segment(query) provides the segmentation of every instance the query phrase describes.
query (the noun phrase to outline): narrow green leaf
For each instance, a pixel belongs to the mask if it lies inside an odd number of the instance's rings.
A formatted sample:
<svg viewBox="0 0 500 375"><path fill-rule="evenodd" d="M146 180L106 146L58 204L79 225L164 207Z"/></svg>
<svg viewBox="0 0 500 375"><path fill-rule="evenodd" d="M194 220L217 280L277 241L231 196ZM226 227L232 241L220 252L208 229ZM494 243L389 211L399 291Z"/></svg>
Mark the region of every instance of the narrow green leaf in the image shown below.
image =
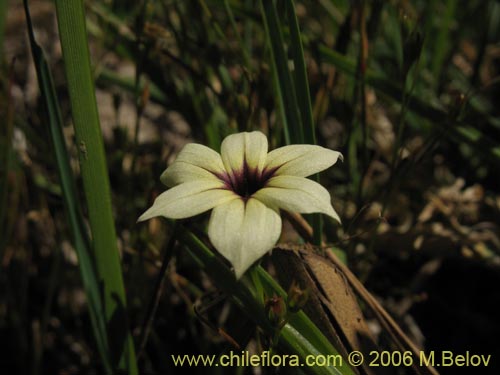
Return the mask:
<svg viewBox="0 0 500 375"><path fill-rule="evenodd" d="M321 352L313 345L296 329L291 324L286 324L281 331L280 342L285 348L298 354L301 359L309 357L307 356L312 356L316 359L321 358L325 355ZM306 371L313 374L330 374L345 375L350 374L354 375L354 373L346 364L347 361L338 354L333 354L337 359L334 363L333 359L331 362L336 364L336 366L331 365L329 366L323 366L305 367ZM332 358L330 354L328 357Z"/></svg>
<svg viewBox="0 0 500 375"><path fill-rule="evenodd" d="M105 371L111 371L111 363L109 357L104 316L99 287L90 247L90 242L88 237L78 201L75 184L62 131L63 122L51 74L43 52L35 40L27 0L24 0L24 4L28 28L29 39L38 79L41 96L43 98L48 118L48 129L50 134L58 169L64 202L75 249L78 255L80 271L87 297L94 335Z"/></svg>
<svg viewBox="0 0 500 375"><path fill-rule="evenodd" d="M301 36L293 0L286 0L285 2L290 30L290 49L293 57L294 67L294 83L298 106L300 111L303 133L303 142L310 144L316 144L315 128L312 111L310 92Z"/></svg>
<svg viewBox="0 0 500 375"><path fill-rule="evenodd" d="M500 146L489 137L485 135L475 128L451 118L445 110L436 107L422 100L416 96L409 94L408 96L407 108L422 117L431 121L431 125L436 126L449 135L457 142L466 142L475 150L480 154L484 155L487 159L495 163L500 162ZM368 70L365 77L366 83L371 86L376 90L397 102L401 101L403 91L401 87L376 73ZM330 63L345 73L350 75L355 76L356 70L354 61L324 46L320 46L319 51L324 61Z"/></svg>
<svg viewBox="0 0 500 375"><path fill-rule="evenodd" d="M186 228L179 226L178 235L179 240L188 247L188 252L195 260L210 276L218 287L230 296L232 300L240 306L254 322L269 334L273 334L274 329L267 318L260 296L255 290L250 276L247 275L237 282L234 275L227 267L202 241ZM309 355L338 355L337 351L308 317L301 311L292 316L289 322L282 329L279 343L279 347L287 353L296 354L303 360ZM256 276L260 278L260 283L263 287L267 295L277 295L286 297L286 293L274 279L260 266L256 266ZM316 375L321 374L343 374L350 375L355 374L344 359L339 367L302 367L307 373Z"/></svg>
<svg viewBox="0 0 500 375"><path fill-rule="evenodd" d="M104 68L99 70L99 74L95 77L98 84L105 85L114 85L118 87L131 93L135 92L135 77L125 77L118 74L108 69ZM151 82L148 82L148 87L150 99L155 102L164 105L169 105L168 100L166 95L158 86ZM146 85L145 79L141 79L139 83L138 91L141 92L145 89Z"/></svg>
<svg viewBox="0 0 500 375"><path fill-rule="evenodd" d="M80 164L92 236L95 261L104 301L104 313L107 325L107 333L113 366L130 374L138 374L133 342L127 324L125 295L112 212L109 181L97 108L86 33L84 4L82 0L56 0L56 9L66 74L77 143L80 159Z"/></svg>
<svg viewBox="0 0 500 375"><path fill-rule="evenodd" d="M290 45L294 63L294 84L301 116L304 143L312 144L316 144L316 139L315 128L312 111L311 99L306 66L303 49L301 36L293 0L286 0L285 4L287 9L287 13L291 36L291 41ZM311 222L313 229L313 234L314 244L320 246L322 242L323 220L321 214L314 214L311 218ZM317 182L321 182L319 173L312 177Z"/></svg>
<svg viewBox="0 0 500 375"><path fill-rule="evenodd" d="M248 49L246 47L245 49L245 44L240 36L232 10L228 0L223 0L225 10L228 16L230 23L239 46L241 47L241 49L243 56L243 60L247 68L251 68L251 63Z"/></svg>
<svg viewBox="0 0 500 375"><path fill-rule="evenodd" d="M277 94L280 110L283 112L282 117L284 121L284 127L285 137L287 144L294 143L304 143L304 138L296 93L292 78L288 64L288 60L284 46L284 41L281 29L281 25L277 13L275 2L274 0L261 0L261 7L266 33L266 37L270 48L272 68L277 80Z"/></svg>
<svg viewBox="0 0 500 375"><path fill-rule="evenodd" d="M446 0L445 13L439 23L439 28L436 37L432 39L435 41L432 56L433 56L431 68L432 74L435 79L435 83L438 84L446 57L449 52L449 41L452 23L453 22L458 2L457 0Z"/></svg>

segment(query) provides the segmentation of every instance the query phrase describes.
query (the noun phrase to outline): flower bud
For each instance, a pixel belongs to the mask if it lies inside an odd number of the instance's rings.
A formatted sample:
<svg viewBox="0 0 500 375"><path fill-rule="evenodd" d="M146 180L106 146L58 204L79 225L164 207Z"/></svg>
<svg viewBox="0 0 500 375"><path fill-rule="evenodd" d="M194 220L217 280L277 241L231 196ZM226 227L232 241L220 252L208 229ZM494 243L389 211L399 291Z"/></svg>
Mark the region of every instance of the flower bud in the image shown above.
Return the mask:
<svg viewBox="0 0 500 375"><path fill-rule="evenodd" d="M272 325L276 327L281 327L285 322L286 313L287 313L286 305L282 297L274 295L274 296L266 300L265 304L265 308L269 319Z"/></svg>

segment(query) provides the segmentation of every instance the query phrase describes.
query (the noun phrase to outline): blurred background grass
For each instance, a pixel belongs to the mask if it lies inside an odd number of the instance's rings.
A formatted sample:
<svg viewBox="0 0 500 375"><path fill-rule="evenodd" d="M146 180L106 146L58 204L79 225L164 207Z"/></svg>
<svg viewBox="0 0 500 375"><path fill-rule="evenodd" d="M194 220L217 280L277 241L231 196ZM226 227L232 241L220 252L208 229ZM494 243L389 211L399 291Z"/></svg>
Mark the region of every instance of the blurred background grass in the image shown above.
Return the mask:
<svg viewBox="0 0 500 375"><path fill-rule="evenodd" d="M468 351L494 355L491 366L481 373L498 373L500 323L497 318L500 238L500 187L497 173L500 163L499 63L500 5L497 1L319 1L295 1L304 51L317 143L344 153L345 162L322 174L322 184L332 192L333 204L343 219L343 227L324 222L325 241L343 250L347 264L417 343L429 350ZM258 0L126 1L90 1L86 2L87 25L100 119L104 138L116 228L128 303L129 325L137 343L172 228L160 219L137 226L136 219L164 188L158 178L186 142L197 141L218 150L222 139L231 132L259 129L268 134L273 149L287 142L286 121L277 109L282 105L275 94L280 81L273 72ZM24 10L17 0L0 4L0 49L3 45L0 89L0 371L7 374L92 374L102 370L66 213L54 156L27 36ZM166 273L166 280L148 343L139 363L143 373L175 373L169 355L175 353L221 353L229 345L213 327L222 327L234 337L248 333L251 325L226 299L219 302L214 285L178 244ZM48 60L65 126L63 130L81 195L78 146L70 121L69 102L53 2L41 0L30 3L35 35ZM282 26L281 32L288 47L288 66L293 59L293 29ZM298 241L296 233L285 223L282 241ZM189 223L194 231L204 230L205 216ZM277 15L287 21L285 2L277 1ZM194 312L193 305L202 306L202 316Z"/></svg>

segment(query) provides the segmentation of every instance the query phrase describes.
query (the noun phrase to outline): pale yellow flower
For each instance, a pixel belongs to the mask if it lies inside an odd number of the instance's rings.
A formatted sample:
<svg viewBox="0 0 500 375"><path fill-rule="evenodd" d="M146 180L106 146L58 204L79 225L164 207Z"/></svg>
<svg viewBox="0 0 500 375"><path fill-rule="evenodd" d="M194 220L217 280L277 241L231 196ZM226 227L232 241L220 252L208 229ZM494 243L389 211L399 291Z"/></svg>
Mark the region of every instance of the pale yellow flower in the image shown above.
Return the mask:
<svg viewBox="0 0 500 375"><path fill-rule="evenodd" d="M220 154L201 144L186 144L172 165L162 174L161 179L170 189L158 196L153 205L138 220L142 221L158 216L162 216L173 219L182 219L197 215L212 209L208 230L209 239L215 247L232 265L237 278L240 278L247 269L273 247L279 238L282 226L279 209L302 213L324 213L340 222L339 216L333 209L328 191L316 182L306 178L335 164L342 156L339 152L313 145L290 145L276 149L268 153L268 144L266 136L259 131L232 134L223 140Z"/></svg>

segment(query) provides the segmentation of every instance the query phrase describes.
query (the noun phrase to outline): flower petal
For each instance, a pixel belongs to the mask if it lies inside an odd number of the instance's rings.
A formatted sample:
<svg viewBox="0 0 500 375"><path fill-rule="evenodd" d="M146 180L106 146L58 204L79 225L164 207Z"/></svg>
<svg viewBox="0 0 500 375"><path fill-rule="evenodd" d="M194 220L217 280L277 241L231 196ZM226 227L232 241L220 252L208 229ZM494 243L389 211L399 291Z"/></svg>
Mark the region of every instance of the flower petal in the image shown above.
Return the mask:
<svg viewBox="0 0 500 375"><path fill-rule="evenodd" d="M335 219L340 223L340 218L332 206L329 192L319 184L306 178L293 176L277 176L272 178L266 183L266 187L256 192L252 197L259 200L268 206L283 209L291 212L308 213L323 213Z"/></svg>
<svg viewBox="0 0 500 375"><path fill-rule="evenodd" d="M275 176L282 175L288 175L302 177L306 177L326 169L335 164L339 158L343 160L342 153L319 146L313 145L289 145L273 150L267 155L266 170L272 170L276 169Z"/></svg>
<svg viewBox="0 0 500 375"><path fill-rule="evenodd" d="M194 182L188 182L176 186L159 195L152 206L139 217L138 221L143 221L158 216L162 216L174 219L181 219L197 215L211 209L216 206L237 198L238 196L229 190L223 189L223 183L219 181L201 179Z"/></svg>
<svg viewBox="0 0 500 375"><path fill-rule="evenodd" d="M241 199L236 199L213 208L208 230L210 240L215 247L233 266L238 280L250 266L272 248L279 238L281 231L281 219L277 211L266 206L258 200L250 198L246 203Z"/></svg>
<svg viewBox="0 0 500 375"><path fill-rule="evenodd" d="M160 178L163 183L170 187L178 185L182 183L194 181L200 178L212 178L216 175L221 176L225 174L224 166L220 155L215 151L203 145L194 143L189 143L183 148L172 165L166 169Z"/></svg>
<svg viewBox="0 0 500 375"><path fill-rule="evenodd" d="M266 136L262 133L258 131L252 132L244 132L230 135L224 139L221 145L221 153L223 164L228 172L237 173L242 173L245 166L260 173L264 167L266 161L266 157L268 149L268 142Z"/></svg>
<svg viewBox="0 0 500 375"><path fill-rule="evenodd" d="M163 183L169 187L172 187L184 183L197 181L201 179L206 179L221 182L221 180L213 173L208 170L192 164L185 162L177 160L165 170L161 176L160 179Z"/></svg>

